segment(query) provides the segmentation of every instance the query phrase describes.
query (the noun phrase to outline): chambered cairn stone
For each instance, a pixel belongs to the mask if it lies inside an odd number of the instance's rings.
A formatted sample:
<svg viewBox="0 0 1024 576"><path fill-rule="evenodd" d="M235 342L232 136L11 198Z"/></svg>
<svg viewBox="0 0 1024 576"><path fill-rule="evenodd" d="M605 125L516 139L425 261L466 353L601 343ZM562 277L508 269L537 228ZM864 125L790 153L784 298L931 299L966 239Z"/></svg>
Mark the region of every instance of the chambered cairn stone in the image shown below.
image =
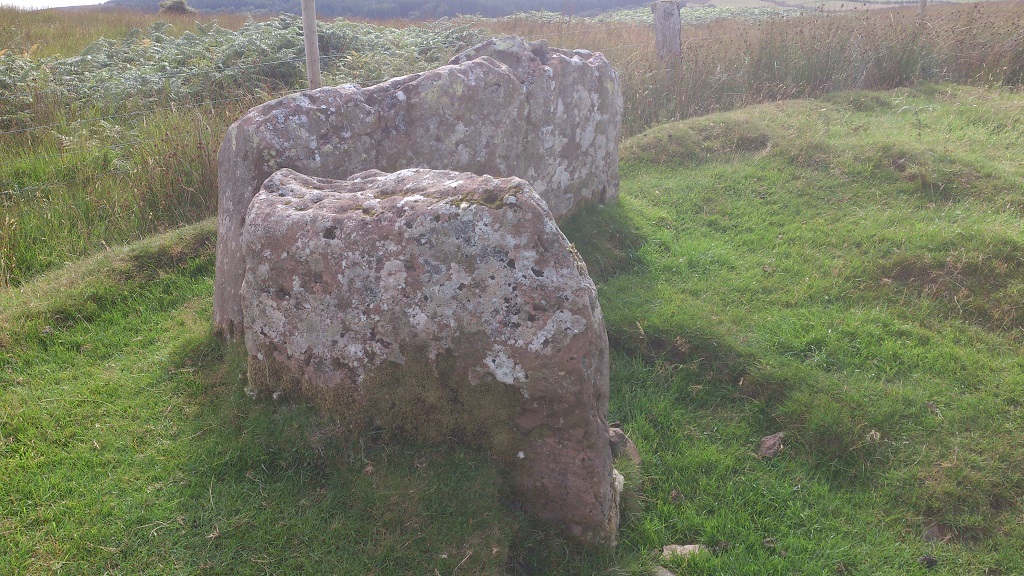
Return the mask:
<svg viewBox="0 0 1024 576"><path fill-rule="evenodd" d="M572 537L589 544L615 545L622 477L613 467L607 424L609 373L608 342L595 288L581 259L560 231L546 204L525 180L411 168L390 174L370 170L343 180L316 179L284 168L270 176L252 201L241 233L246 275L241 290L250 385L257 394L311 399L343 429L355 431L378 426L424 442L453 439L486 448L505 470L515 493L531 513L561 525Z"/></svg>
<svg viewBox="0 0 1024 576"><path fill-rule="evenodd" d="M240 240L247 206L266 178L282 167L313 176L342 179L364 170L375 169L391 172L408 168L446 169L502 177L517 176L531 183L558 220L586 204L612 202L618 197L618 144L623 103L617 76L602 54L549 48L543 43L526 43L515 36L487 41L455 57L449 65L423 73L398 78L367 88L350 85L307 91L263 104L253 109L229 128L219 152L219 195L214 324L230 340L242 334L239 290L244 272Z"/></svg>

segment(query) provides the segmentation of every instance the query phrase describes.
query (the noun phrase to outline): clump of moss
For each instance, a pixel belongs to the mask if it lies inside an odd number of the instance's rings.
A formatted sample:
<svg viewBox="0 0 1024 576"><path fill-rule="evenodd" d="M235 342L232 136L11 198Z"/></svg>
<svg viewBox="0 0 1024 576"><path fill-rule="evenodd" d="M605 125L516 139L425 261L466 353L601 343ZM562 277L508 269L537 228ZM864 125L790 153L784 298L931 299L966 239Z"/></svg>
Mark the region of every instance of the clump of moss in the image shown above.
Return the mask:
<svg viewBox="0 0 1024 576"><path fill-rule="evenodd" d="M250 389L257 394L276 393L307 399L322 413L336 422L340 430L356 432L378 427L395 432L413 441L431 444L453 440L463 444L486 448L500 460L509 460L524 438L514 427L513 420L524 398L518 388L500 383L491 374L481 374L475 384L469 380L465 366L460 364L452 351L441 352L432 361L424 345L408 351L402 350L405 363L385 362L375 368L362 380L342 387L328 387L312 382L269 354L262 360L250 355L247 369Z"/></svg>

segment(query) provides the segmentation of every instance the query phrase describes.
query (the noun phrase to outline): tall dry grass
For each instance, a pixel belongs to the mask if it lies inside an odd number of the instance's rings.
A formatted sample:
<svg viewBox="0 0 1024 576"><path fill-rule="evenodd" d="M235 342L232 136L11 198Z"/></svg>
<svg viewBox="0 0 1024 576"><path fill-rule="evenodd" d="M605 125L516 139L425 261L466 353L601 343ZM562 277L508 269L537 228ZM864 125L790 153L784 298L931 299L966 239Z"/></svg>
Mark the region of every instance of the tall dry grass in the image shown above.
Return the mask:
<svg viewBox="0 0 1024 576"><path fill-rule="evenodd" d="M153 113L123 126L103 122L95 124L87 134L61 141L49 134L39 137L48 141L34 145L30 157L23 159L21 151L0 141L0 168L5 176L38 182L23 189L0 189L0 288L18 284L39 273L109 246L133 241L206 218L216 212L217 151L227 126L258 101L250 100L219 107L182 107Z"/></svg>
<svg viewBox="0 0 1024 576"><path fill-rule="evenodd" d="M926 22L918 22L917 7L888 10L855 10L846 12L770 18L762 21L723 20L683 28L683 57L677 69L667 73L657 66L652 29L644 24L593 23L586 21L542 22L521 18L477 22L497 34L517 34L532 39L547 39L552 45L601 51L620 73L625 101L624 131L629 136L661 122L711 113L761 102L818 96L832 91L846 89L885 89L925 82L949 82L1019 87L1024 77L1024 4L1017 2L964 5L940 5L929 7Z"/></svg>
<svg viewBox="0 0 1024 576"><path fill-rule="evenodd" d="M123 38L131 29L146 29L158 21L169 22L177 34L195 30L196 23L206 23L214 21L227 28L236 30L251 17L244 14L162 14L88 7L73 9L55 9L28 11L0 5L0 50L10 50L18 52L29 52L38 57L71 56L78 54L88 45L99 38Z"/></svg>

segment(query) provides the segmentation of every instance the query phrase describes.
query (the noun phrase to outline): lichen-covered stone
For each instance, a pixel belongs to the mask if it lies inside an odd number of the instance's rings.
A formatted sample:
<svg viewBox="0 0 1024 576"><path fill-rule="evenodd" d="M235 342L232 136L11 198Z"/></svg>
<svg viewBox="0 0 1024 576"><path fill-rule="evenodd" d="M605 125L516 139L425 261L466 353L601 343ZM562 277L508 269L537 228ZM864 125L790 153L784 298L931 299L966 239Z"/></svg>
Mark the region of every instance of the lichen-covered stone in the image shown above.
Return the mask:
<svg viewBox="0 0 1024 576"><path fill-rule="evenodd" d="M427 168L463 171L500 177L516 176L529 181L558 219L568 215L584 204L614 201L618 192L618 144L623 104L617 76L601 53L548 49L544 43L527 44L517 37L487 41L455 58L449 66L396 79L364 89L353 85L324 88L288 96L254 108L229 128L219 152L219 180L218 233L214 318L215 326L230 339L241 333L241 311L238 293L243 273L240 237L246 209L265 178L280 168L290 168L312 176L342 179L368 169L394 171L409 168Z"/></svg>
<svg viewBox="0 0 1024 576"><path fill-rule="evenodd" d="M369 171L341 181L310 178L286 169L270 176L251 203L242 233L246 275L241 289L250 384L256 393L309 397L348 430L379 426L425 441L460 440L485 447L507 469L512 487L530 510L565 527L569 534L585 542L614 544L622 479L613 468L608 436L608 343L595 288L581 259L561 233L545 203L524 180L431 170Z"/></svg>

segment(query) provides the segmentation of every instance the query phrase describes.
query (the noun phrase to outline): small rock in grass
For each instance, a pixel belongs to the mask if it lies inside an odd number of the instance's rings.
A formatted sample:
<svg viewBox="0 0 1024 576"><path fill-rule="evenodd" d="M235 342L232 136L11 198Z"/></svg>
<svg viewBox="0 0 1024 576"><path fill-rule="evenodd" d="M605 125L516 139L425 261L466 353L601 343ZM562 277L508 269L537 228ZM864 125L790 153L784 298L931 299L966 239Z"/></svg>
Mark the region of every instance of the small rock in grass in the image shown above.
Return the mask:
<svg viewBox="0 0 1024 576"><path fill-rule="evenodd" d="M639 451L635 444L626 435L620 428L614 427L610 427L608 431L610 444L613 458L617 458L622 455L627 456L636 466L640 466L642 462Z"/></svg>
<svg viewBox="0 0 1024 576"><path fill-rule="evenodd" d="M680 545L672 544L674 545L666 545L663 549L662 557L668 559L677 556L687 557L702 552L707 551L706 547L700 544Z"/></svg>
<svg viewBox="0 0 1024 576"><path fill-rule="evenodd" d="M918 563L929 569L936 567L938 564L938 560L934 557L930 555L925 555L918 558Z"/></svg>
<svg viewBox="0 0 1024 576"><path fill-rule="evenodd" d="M778 433L763 437L760 441L758 451L758 457L762 459L769 458L773 458L783 451L784 447L783 440L784 435L783 431Z"/></svg>
<svg viewBox="0 0 1024 576"><path fill-rule="evenodd" d="M655 566L651 573L651 576L676 576L676 574L670 570L662 566Z"/></svg>

